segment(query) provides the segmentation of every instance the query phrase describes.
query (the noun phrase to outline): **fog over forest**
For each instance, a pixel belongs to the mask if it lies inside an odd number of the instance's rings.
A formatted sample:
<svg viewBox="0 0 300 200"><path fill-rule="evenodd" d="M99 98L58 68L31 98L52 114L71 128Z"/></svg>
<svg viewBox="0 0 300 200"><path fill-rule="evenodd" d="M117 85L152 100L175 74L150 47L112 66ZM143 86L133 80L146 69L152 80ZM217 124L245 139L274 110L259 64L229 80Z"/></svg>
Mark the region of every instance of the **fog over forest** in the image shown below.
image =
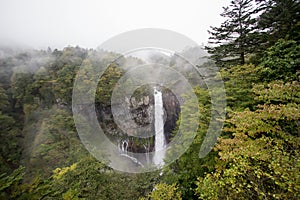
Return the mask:
<svg viewBox="0 0 300 200"><path fill-rule="evenodd" d="M0 6L0 199L104 199L175 200L188 199L300 199L300 13L300 4L298 0L243 0L198 2L154 1L148 2L136 1L72 1L2 0Z"/></svg>

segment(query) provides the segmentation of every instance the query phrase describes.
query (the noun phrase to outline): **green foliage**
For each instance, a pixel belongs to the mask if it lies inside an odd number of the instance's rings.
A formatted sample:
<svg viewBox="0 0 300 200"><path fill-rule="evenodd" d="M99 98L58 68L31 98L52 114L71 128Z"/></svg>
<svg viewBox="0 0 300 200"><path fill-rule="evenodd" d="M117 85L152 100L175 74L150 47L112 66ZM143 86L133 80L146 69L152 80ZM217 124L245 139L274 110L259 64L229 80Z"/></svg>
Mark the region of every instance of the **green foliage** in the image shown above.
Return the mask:
<svg viewBox="0 0 300 200"><path fill-rule="evenodd" d="M240 112L236 112L226 121L229 125L223 131L233 133L233 138L221 138L216 148L219 152L219 159L216 166L216 171L208 174L203 178L199 178L197 192L201 199L220 199L224 198L233 199L299 199L300 186L300 177L298 172L300 168L299 151L300 147L299 128L299 121L300 105L295 103L300 100L299 83L289 84L285 84L282 82L270 83L265 89L263 85L255 86L253 90L259 99L268 99L268 102L282 102L278 104L267 103L263 105L259 105L256 111L247 110ZM266 96L266 93L275 94L287 94L285 95L272 95ZM288 127L293 125L292 130Z"/></svg>
<svg viewBox="0 0 300 200"><path fill-rule="evenodd" d="M149 196L151 200L181 200L181 193L177 191L178 189L175 184L170 185L162 183L158 183L160 184L155 185L154 189Z"/></svg>
<svg viewBox="0 0 300 200"><path fill-rule="evenodd" d="M183 137L191 137L194 133L188 128L192 123L196 123L200 122L196 135L192 143L184 154L177 160L164 169L163 180L168 183L173 184L173 183L178 185L178 189L184 198L189 199L195 198L194 191L196 186L194 181L199 176L203 176L205 172L212 171L214 164L214 153L210 154L204 158L200 159L199 156L199 151L203 141L203 137L205 136L208 126L210 118L210 111L211 107L209 95L209 91L200 87L197 87L193 89L198 98L198 104L200 119L196 119L192 116L183 122L180 117L177 123L178 127L182 122L185 127L184 130L188 130L183 134ZM196 108L190 102L180 109L184 114L191 113L191 111ZM166 160L170 156L172 156L173 151L182 151L182 142L185 139L183 138L179 140L181 141L176 148L167 152ZM174 134L177 133L178 129L174 129Z"/></svg>
<svg viewBox="0 0 300 200"><path fill-rule="evenodd" d="M300 28L299 23L300 19L299 14L300 5L298 0L274 0L270 1L260 0L256 0L258 3L257 10L261 13L259 17L257 27L259 31L259 35L257 35L260 44L258 48L264 50L269 47L275 44L279 38L290 39L295 40L299 42L300 37L299 32Z"/></svg>
<svg viewBox="0 0 300 200"><path fill-rule="evenodd" d="M9 100L5 90L0 86L0 112L2 112L9 104Z"/></svg>
<svg viewBox="0 0 300 200"><path fill-rule="evenodd" d="M6 173L1 176L1 199L136 199L140 197L144 197L151 192L158 179L158 173L147 173L134 175L118 173L92 158L83 147L76 133L71 113L66 109L70 105L74 79L78 69L86 55L87 51L76 47L53 52L54 60L49 59L42 65L35 65L33 70L27 69L25 65L15 69L11 84L12 97L9 96L10 89L6 90L0 87L0 151L1 174ZM95 98L101 103L108 103L114 85L122 74L117 65L110 65L99 83L99 95ZM94 55L82 64L91 66L91 80L86 80L88 88L95 77L97 67L104 68L115 54L113 53L101 52ZM21 161L25 166L19 174L13 170L19 167ZM25 55L26 63L30 58ZM99 63L99 56L104 59ZM25 113L25 120L20 120ZM8 113L12 108L14 113ZM20 122L22 130L18 129Z"/></svg>
<svg viewBox="0 0 300 200"><path fill-rule="evenodd" d="M17 137L20 137L21 131L17 128L19 127L14 127L15 123L14 119L11 117L0 113L0 164L1 162L0 172L10 172L10 171L18 166L20 160L21 154L22 149L20 143L20 139Z"/></svg>
<svg viewBox="0 0 300 200"><path fill-rule="evenodd" d="M33 98L36 91L33 91L32 84L34 82L33 78L33 74L32 74L28 72L23 72L15 71L13 75L11 80L12 82L11 84L13 96L17 101L16 103L16 107L21 107L22 109L23 104L28 103L34 103Z"/></svg>
<svg viewBox="0 0 300 200"><path fill-rule="evenodd" d="M279 80L290 81L295 80L299 80L300 78L299 65L300 67L300 45L296 41L290 40L286 40L280 39L276 44L268 49L265 54L260 65L263 67L263 76L266 81Z"/></svg>
<svg viewBox="0 0 300 200"><path fill-rule="evenodd" d="M20 139L18 138L21 134L21 132L18 127L16 122L13 117L6 113L7 108L10 104L8 96L7 97L6 92L1 86L0 88L0 173L8 172L9 173L19 165L20 155L21 157L21 152Z"/></svg>
<svg viewBox="0 0 300 200"><path fill-rule="evenodd" d="M251 89L253 84L256 83L261 82L261 73L262 69L261 67L257 67L251 64L241 65L236 66L226 69L226 68L221 70L222 77L224 77L225 84L226 90L227 104L231 109L236 110L242 110L246 108L254 109L255 102L254 101L254 95Z"/></svg>
<svg viewBox="0 0 300 200"><path fill-rule="evenodd" d="M55 58L54 62L50 64L50 69L49 69L51 74L55 74L65 66L67 65L74 66L79 66L83 63L82 62L86 57L88 52L87 51L87 50L81 48L77 46L78 47L67 47L63 49L63 51L54 50L52 54Z"/></svg>
<svg viewBox="0 0 300 200"><path fill-rule="evenodd" d="M254 29L255 20L253 16L254 8L251 0L238 0L234 1L231 1L230 5L226 7L223 7L224 11L221 16L227 19L222 23L220 27L211 27L212 31L208 31L211 35L210 39L210 43L218 45L213 47L207 47L208 51L213 54L212 58L216 61L217 65L222 66L239 64L243 65L245 62L245 58L246 54L253 52L253 47L256 43L253 43L252 35L253 27Z"/></svg>
<svg viewBox="0 0 300 200"><path fill-rule="evenodd" d="M257 94L255 98L260 101L266 102L264 103L266 104L277 104L275 105L282 104L294 103L299 104L300 102L300 89L299 82L296 81L284 83L283 81L273 81L272 83L266 84L254 85L253 89L251 90L256 94Z"/></svg>
<svg viewBox="0 0 300 200"><path fill-rule="evenodd" d="M110 105L111 102L110 102L112 94L112 93L117 82L121 77L122 75L122 71L118 65L116 64L112 64L110 65L109 65L104 73L101 77L99 81L96 93L96 103L98 103L108 106L106 105Z"/></svg>
<svg viewBox="0 0 300 200"><path fill-rule="evenodd" d="M80 66L68 65L64 65L63 68L58 71L56 75L58 77L52 82L54 82L53 85L54 85L53 89L55 97L60 103L65 103L63 104L71 105L72 99L72 95L74 80L79 67Z"/></svg>
<svg viewBox="0 0 300 200"><path fill-rule="evenodd" d="M17 198L20 193L21 192L19 188L18 188L25 173L24 172L24 168L25 167L21 166L19 168L15 170L10 174L9 175L5 174L1 174L0 177L0 199L2 199Z"/></svg>
<svg viewBox="0 0 300 200"><path fill-rule="evenodd" d="M54 93L55 91L55 87L54 89L52 88L53 86L54 81L53 81L51 76L49 72L46 68L42 67L34 73L34 79L33 88L39 93L35 96L38 98L38 102L37 102L41 107L46 108L51 108L55 101Z"/></svg>
<svg viewBox="0 0 300 200"><path fill-rule="evenodd" d="M252 1L248 0L231 1L230 6L224 7L224 12L220 15L225 18L225 20L220 27L211 27L210 36L210 43L214 45L207 48L219 66L232 66L238 64L244 64L247 60L248 57L252 57L250 61L257 64L266 49L275 44L280 38L290 40L294 40L299 43L300 36L299 11L300 5L297 0L273 0L269 1L261 0Z"/></svg>
<svg viewBox="0 0 300 200"><path fill-rule="evenodd" d="M44 117L43 118L39 123L35 124L35 128L38 128L38 130L33 138L31 147L27 147L26 151L28 151L26 158L29 161L27 165L28 167L27 171L28 175L33 176L42 173L42 177L46 177L50 175L53 169L53 168L66 166L76 161L84 156L86 156L86 152L81 144L79 139L75 130L75 126L71 114L67 111L54 108L50 110L44 116L40 113L38 114ZM33 114L37 115L39 111L35 111ZM30 139L28 134L26 138ZM27 130L31 132L32 130ZM33 133L26 133L31 134Z"/></svg>
<svg viewBox="0 0 300 200"><path fill-rule="evenodd" d="M182 145L193 139L192 143L181 157L163 169L162 174L158 172L138 174L127 174L117 172L91 157L83 147L77 135L70 110L74 80L80 66L85 68L81 73L85 85L77 89L84 95L96 92L95 100L97 109L110 109L110 101L113 90L126 69L130 66L142 64L142 60L135 58L126 58L111 52L87 50L77 47L68 47L60 51L56 50L52 52L38 51L20 53L0 60L0 199L180 199L299 199L300 189L299 131L300 105L299 67L300 63L299 32L299 2L295 0L258 0L254 1L246 0L231 1L222 14L225 20L220 27L211 27L210 43L214 45L208 49L219 66L230 67L221 69L221 74L224 79L227 95L228 114L223 134L215 149L204 158L199 159L199 152L213 112L210 99L211 91L199 87L193 88L198 99L197 103L188 100L181 110L181 115L171 139L175 136L180 124L186 130L181 136L176 148L167 151L166 160L173 156L178 151L182 152ZM148 88L140 87L134 94L137 99L149 92ZM188 128L200 122L197 132ZM198 108L201 116L195 117L192 113ZM243 64L250 61L260 65ZM205 63L202 67L209 67L211 63ZM103 72L103 76L96 77L99 72ZM136 138L135 142L138 146L141 142ZM193 73L187 75L194 78ZM96 85L96 91L92 89Z"/></svg>
<svg viewBox="0 0 300 200"><path fill-rule="evenodd" d="M158 174L127 174L115 172L102 163L99 162L89 155L79 161L67 167L55 169L51 177L42 180L38 179L33 180L30 184L23 185L23 194L18 199L38 199L42 198L47 199L101 199L105 200L116 199L137 199L140 197L145 196L151 191L153 182Z"/></svg>

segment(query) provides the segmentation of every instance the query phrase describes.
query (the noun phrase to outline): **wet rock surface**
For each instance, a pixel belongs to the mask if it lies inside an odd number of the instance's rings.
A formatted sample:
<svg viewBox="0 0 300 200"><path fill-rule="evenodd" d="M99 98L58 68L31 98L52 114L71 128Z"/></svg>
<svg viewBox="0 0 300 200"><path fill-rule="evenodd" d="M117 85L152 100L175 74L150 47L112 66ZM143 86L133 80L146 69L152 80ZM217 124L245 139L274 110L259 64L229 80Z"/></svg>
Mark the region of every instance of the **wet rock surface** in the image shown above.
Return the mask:
<svg viewBox="0 0 300 200"><path fill-rule="evenodd" d="M128 144L128 150L141 153L153 150L154 132L154 99L153 90L146 88L143 92L139 91L134 93L130 98L126 98L122 103L124 104L122 107L129 110L129 117L131 121L129 124L124 120L124 123L121 128L116 124L114 120L114 116L119 118L124 119L124 110L116 110L113 117L111 106L96 105L98 120L102 129L109 139L110 138L116 144L122 140L126 140L130 141ZM167 88L161 87L163 101L164 115L164 132L167 142L170 142L172 135L172 133L176 126L176 123L179 117L180 111L180 107L179 102L175 95ZM136 127L142 127L143 133L138 132L139 129L132 128L132 121Z"/></svg>

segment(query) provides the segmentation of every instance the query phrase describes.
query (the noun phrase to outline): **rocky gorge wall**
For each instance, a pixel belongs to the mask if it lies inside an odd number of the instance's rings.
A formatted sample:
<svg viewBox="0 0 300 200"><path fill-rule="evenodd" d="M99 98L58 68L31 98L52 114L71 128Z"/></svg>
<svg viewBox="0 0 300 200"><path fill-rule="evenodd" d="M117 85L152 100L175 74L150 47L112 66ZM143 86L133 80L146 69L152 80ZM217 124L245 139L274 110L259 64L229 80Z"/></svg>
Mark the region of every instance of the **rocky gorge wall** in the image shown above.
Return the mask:
<svg viewBox="0 0 300 200"><path fill-rule="evenodd" d="M142 153L153 151L154 145L154 97L152 88L147 87L143 88L143 92L139 91L135 92L130 98L126 98L122 103L123 105L119 107L124 109L115 110L113 115L111 105L96 105L97 113L99 122L104 132L111 141L117 145L121 145L122 141L126 140L128 144L127 151ZM180 111L180 105L175 95L169 90L167 88L161 87L163 101L164 115L164 132L167 142L170 142L172 137L172 133L176 126L176 123L179 117ZM114 117L121 119L121 127L115 122ZM125 109L129 109L126 112Z"/></svg>

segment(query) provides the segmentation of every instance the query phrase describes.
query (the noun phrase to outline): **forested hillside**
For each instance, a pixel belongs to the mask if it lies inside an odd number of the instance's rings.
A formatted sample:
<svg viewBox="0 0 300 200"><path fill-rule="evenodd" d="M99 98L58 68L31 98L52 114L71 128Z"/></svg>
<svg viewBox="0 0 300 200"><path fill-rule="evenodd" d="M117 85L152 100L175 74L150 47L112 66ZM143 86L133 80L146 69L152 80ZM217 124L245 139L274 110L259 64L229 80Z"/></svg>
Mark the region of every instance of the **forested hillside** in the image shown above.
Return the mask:
<svg viewBox="0 0 300 200"><path fill-rule="evenodd" d="M119 66L129 64L142 64L143 60L131 57L126 58L116 53L76 47L67 47L61 50L23 50L0 46L0 199L151 199L155 200L198 199L300 199L300 193L300 24L300 6L298 0L234 0L228 5L224 5L224 11L221 15L225 21L218 27L210 27L210 43L206 48L217 65L226 88L226 118L222 132L213 150L203 158L199 158L199 151L209 124L211 112L211 103L208 89L201 87L193 88L198 98L199 116L199 127L193 142L185 153L177 160L160 171L133 174L116 171L103 162L98 161L87 151L79 139L73 119L72 106L72 95L74 81L80 66L109 66L99 81L96 93L95 102L100 123L109 134L109 139L117 141L121 134L112 121L109 109L113 87L123 74ZM172 109L173 116L169 121L167 137L171 140L181 119L178 113L182 111L188 113L190 107ZM143 91L137 91L137 96L147 96L143 112L150 112L149 104L155 100ZM132 151L140 151L145 144L142 139L128 144ZM166 90L164 100L178 106L171 93ZM195 121L185 119L186 126L192 125ZM118 62L106 63L112 58L118 58ZM148 150L153 148L153 141L148 144ZM149 123L145 120L138 123Z"/></svg>

